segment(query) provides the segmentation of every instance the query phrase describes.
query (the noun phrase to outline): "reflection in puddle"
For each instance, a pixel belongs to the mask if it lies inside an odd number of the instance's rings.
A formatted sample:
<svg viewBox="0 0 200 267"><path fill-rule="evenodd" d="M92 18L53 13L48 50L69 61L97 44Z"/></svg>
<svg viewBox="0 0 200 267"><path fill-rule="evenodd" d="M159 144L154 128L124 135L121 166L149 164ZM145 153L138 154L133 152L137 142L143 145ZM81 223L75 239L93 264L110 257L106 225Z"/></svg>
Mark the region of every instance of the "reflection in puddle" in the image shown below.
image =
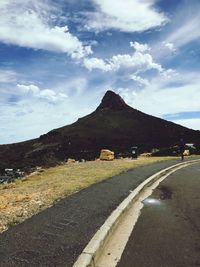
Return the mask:
<svg viewBox="0 0 200 267"><path fill-rule="evenodd" d="M153 205L161 205L161 201L158 199L150 198L146 198L143 202L144 204Z"/></svg>
<svg viewBox="0 0 200 267"><path fill-rule="evenodd" d="M168 199L172 199L172 193L173 195L172 189L167 186L161 185L163 186L159 186L158 188L160 191L160 199L163 200Z"/></svg>

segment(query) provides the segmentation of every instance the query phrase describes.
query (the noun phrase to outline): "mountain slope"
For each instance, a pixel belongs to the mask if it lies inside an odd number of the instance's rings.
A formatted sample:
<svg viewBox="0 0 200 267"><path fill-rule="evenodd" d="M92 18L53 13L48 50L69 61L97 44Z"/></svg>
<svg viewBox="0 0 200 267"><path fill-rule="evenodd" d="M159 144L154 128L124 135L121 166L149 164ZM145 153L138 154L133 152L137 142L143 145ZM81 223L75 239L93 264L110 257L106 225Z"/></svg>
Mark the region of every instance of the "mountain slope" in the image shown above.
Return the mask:
<svg viewBox="0 0 200 267"><path fill-rule="evenodd" d="M53 130L46 134L41 136L37 139L32 140L16 144L0 146L0 168L11 167L20 167L40 165L52 166L58 162L64 160L69 157L78 158L93 159L99 155L100 149L105 148L112 149L117 153L129 151L131 146L135 145L139 146L141 151L148 150L154 148L158 148L176 144L182 136L188 142L199 142L200 138L200 132L192 130L187 128L143 113L128 106L120 96L111 91L107 91L100 104L94 112L80 119L76 123Z"/></svg>

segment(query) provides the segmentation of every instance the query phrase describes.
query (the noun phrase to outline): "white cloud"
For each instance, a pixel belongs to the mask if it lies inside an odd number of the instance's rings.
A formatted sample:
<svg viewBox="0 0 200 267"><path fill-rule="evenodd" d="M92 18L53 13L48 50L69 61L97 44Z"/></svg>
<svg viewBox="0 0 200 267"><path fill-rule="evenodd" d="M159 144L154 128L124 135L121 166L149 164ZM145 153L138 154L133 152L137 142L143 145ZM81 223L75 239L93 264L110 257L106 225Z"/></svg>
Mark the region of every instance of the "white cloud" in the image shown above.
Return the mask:
<svg viewBox="0 0 200 267"><path fill-rule="evenodd" d="M145 86L149 85L149 81L148 80L136 75L130 75L130 79L135 81L139 83L141 85L145 85Z"/></svg>
<svg viewBox="0 0 200 267"><path fill-rule="evenodd" d="M196 119L197 118L193 119L185 119L173 120L173 122L184 126L188 128L196 130L200 130L200 119Z"/></svg>
<svg viewBox="0 0 200 267"><path fill-rule="evenodd" d="M73 58L78 59L82 58L87 55L92 53L91 46L84 46L83 44L77 37L70 33L67 26L53 26L54 22L52 18L52 11L48 2L42 2L38 0L19 0L16 4L16 0L4 0L1 2L0 15L0 42L7 44L11 44L29 48L37 49L41 49L54 52L65 53L72 56Z"/></svg>
<svg viewBox="0 0 200 267"><path fill-rule="evenodd" d="M65 93L69 96L69 100L71 97L75 97L79 98L80 96L81 95L86 93L88 86L88 82L89 78L85 76L81 76L79 72L79 76L77 78L76 76L72 77L69 79L64 80L59 82L55 85L55 89L56 87L58 91L62 91L67 92Z"/></svg>
<svg viewBox="0 0 200 267"><path fill-rule="evenodd" d="M17 73L15 71L11 70L0 70L0 83L8 83L15 82L17 78Z"/></svg>
<svg viewBox="0 0 200 267"><path fill-rule="evenodd" d="M196 4L191 2L191 5L186 3L177 10L173 17L169 26L168 31L161 34L161 40L155 41L152 47L152 52L155 58L163 58L164 60L169 56L169 52L172 52L171 55L172 56L177 54L173 52L181 53L181 48L187 45L191 42L200 40L200 30L199 32L200 25L200 21L199 4L196 0Z"/></svg>
<svg viewBox="0 0 200 267"><path fill-rule="evenodd" d="M135 91L130 89L131 88L125 88L119 87L121 88L114 89L112 90L117 91L118 94L125 100L127 104L132 105L132 103L133 105L132 100L137 97L138 93L138 92Z"/></svg>
<svg viewBox="0 0 200 267"><path fill-rule="evenodd" d="M117 70L121 68L131 68L135 69L136 72L143 72L150 69L154 69L160 71L162 71L162 66L157 63L154 62L152 56L148 53L142 53L137 51L130 55L129 54L119 55L113 56L111 60L111 64L113 65L113 69L115 69Z"/></svg>
<svg viewBox="0 0 200 267"><path fill-rule="evenodd" d="M167 81L172 78L172 79L178 76L179 76L179 74L176 70L172 69L166 69L168 70L163 70L165 71L161 72L161 78L163 75L164 78L168 78L168 80ZM163 82L165 81L164 79Z"/></svg>
<svg viewBox="0 0 200 267"><path fill-rule="evenodd" d="M96 12L87 13L88 21L85 27L90 30L102 31L110 29L114 29L126 32L139 32L163 25L168 21L167 17L162 13L157 10L154 6L157 0L108 0L93 0L96 8Z"/></svg>
<svg viewBox="0 0 200 267"><path fill-rule="evenodd" d="M0 106L0 143L9 143L27 140L31 138L35 138L50 131L50 130L70 124L74 122L79 118L84 116L95 110L97 95L99 98L99 90L96 90L96 87L92 87L95 89L89 91L87 85L88 80L84 77L74 77L63 82L61 82L55 85L56 91L54 90L42 89L33 84L26 85L20 84L18 88L18 95L20 96L20 100L13 105L13 103L2 102ZM58 101L52 105L52 101L49 101L49 97L54 99L55 94L65 101ZM57 93L55 92L66 92L62 98L62 93ZM66 93L70 97L66 98ZM55 93L52 93L53 90Z"/></svg>
<svg viewBox="0 0 200 267"><path fill-rule="evenodd" d="M159 72L164 72L164 70L161 65L155 62L154 61L152 57L148 52L150 49L147 44L140 44L136 42L134 43L130 42L130 46L134 48L136 50L131 54L122 54L114 55L112 58L105 60L97 58L91 58L85 59L83 63L87 69L91 70L95 69L99 69L105 72L113 71L117 71L121 69L128 69L132 70L132 72L136 73L145 72L145 71L153 69L158 71Z"/></svg>
<svg viewBox="0 0 200 267"><path fill-rule="evenodd" d="M156 116L161 117L166 114L171 114L183 112L199 111L200 109L199 101L200 97L200 93L199 86L200 80L198 77L197 73L186 73L182 72L182 73L174 75L168 77L161 75L151 80L148 86L146 86L143 90L137 91L136 95L134 90L130 88L124 90L120 88L120 94L122 95L129 105L146 113Z"/></svg>
<svg viewBox="0 0 200 267"><path fill-rule="evenodd" d="M179 4L173 15L173 18L168 26L167 31L162 31L159 38L153 42L151 46L152 48L152 54L157 60L170 61L173 56L181 55L182 51L184 54L186 51L181 49L185 46L189 46L187 48L187 53L193 49L188 49L191 42L197 42L195 50L199 46L200 34L200 14L199 10L200 8L199 1L184 1L180 6Z"/></svg>
<svg viewBox="0 0 200 267"><path fill-rule="evenodd" d="M112 71L112 66L108 63L106 63L103 59L95 58L85 58L83 63L86 68L90 71L94 70L92 69L97 69L101 70L105 72L110 71Z"/></svg>
<svg viewBox="0 0 200 267"><path fill-rule="evenodd" d="M200 18L199 11L196 15L196 12L195 12L192 17L187 18L184 20L183 18L181 25L180 25L173 30L166 39L165 42L168 43L174 43L178 48L183 46L190 42L191 42L200 38L200 30L199 32L200 24Z"/></svg>
<svg viewBox="0 0 200 267"><path fill-rule="evenodd" d="M49 89L45 89L41 90L38 86L32 84L28 85L26 85L18 84L17 87L23 94L29 96L27 97L32 97L42 99L47 101L53 103L59 102L65 100L67 97L67 95L63 93L58 93L54 91Z"/></svg>
<svg viewBox="0 0 200 267"><path fill-rule="evenodd" d="M40 93L40 91L39 87L38 87L34 85L24 85L18 84L17 86L22 92L26 94L30 94L36 96Z"/></svg>
<svg viewBox="0 0 200 267"><path fill-rule="evenodd" d="M168 48L170 51L175 52L176 50L174 44L170 42L163 42L164 47Z"/></svg>
<svg viewBox="0 0 200 267"><path fill-rule="evenodd" d="M151 50L151 49L147 44L143 44L136 42L132 43L134 42L130 42L130 46L134 48L136 51L141 52L146 52Z"/></svg>

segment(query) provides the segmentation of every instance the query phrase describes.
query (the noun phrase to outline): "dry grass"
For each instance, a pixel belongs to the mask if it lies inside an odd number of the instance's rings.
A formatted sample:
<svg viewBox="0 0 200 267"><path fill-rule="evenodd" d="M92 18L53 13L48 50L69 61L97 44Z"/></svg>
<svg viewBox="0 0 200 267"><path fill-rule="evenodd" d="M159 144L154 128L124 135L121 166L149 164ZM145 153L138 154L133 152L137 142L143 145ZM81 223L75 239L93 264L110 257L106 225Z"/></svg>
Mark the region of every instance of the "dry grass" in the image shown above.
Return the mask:
<svg viewBox="0 0 200 267"><path fill-rule="evenodd" d="M36 173L10 184L0 185L0 232L5 231L9 227L23 221L27 218L52 205L59 200L93 184L101 181L127 170L135 167L149 164L160 161L172 159L172 157L153 157L151 158L140 158L136 160L125 159L121 160L115 160L111 162L101 161L97 161L81 163L73 163L47 169L43 172Z"/></svg>

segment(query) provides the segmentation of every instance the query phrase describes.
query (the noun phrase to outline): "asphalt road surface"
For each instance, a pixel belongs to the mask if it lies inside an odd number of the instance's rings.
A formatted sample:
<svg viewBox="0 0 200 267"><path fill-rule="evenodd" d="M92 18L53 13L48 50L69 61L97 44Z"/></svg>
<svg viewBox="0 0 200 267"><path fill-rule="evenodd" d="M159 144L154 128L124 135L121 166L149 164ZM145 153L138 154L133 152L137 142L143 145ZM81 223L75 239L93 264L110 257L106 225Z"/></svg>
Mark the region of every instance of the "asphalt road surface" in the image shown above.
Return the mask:
<svg viewBox="0 0 200 267"><path fill-rule="evenodd" d="M130 194L130 190L132 190L148 177L160 170L181 161L179 160L173 160L137 168L128 172L120 174L105 181L92 186L62 200L52 207L38 214L5 232L0 235L0 266L3 267L22 267L26 266L30 267L35 266L47 267L60 266L71 267L79 255L93 236L110 214L121 202L126 197Z"/></svg>
<svg viewBox="0 0 200 267"><path fill-rule="evenodd" d="M200 266L200 164L198 163L180 170L171 175L161 183L151 196L144 201L144 207L127 244L122 256L121 260L116 267L195 267Z"/></svg>

